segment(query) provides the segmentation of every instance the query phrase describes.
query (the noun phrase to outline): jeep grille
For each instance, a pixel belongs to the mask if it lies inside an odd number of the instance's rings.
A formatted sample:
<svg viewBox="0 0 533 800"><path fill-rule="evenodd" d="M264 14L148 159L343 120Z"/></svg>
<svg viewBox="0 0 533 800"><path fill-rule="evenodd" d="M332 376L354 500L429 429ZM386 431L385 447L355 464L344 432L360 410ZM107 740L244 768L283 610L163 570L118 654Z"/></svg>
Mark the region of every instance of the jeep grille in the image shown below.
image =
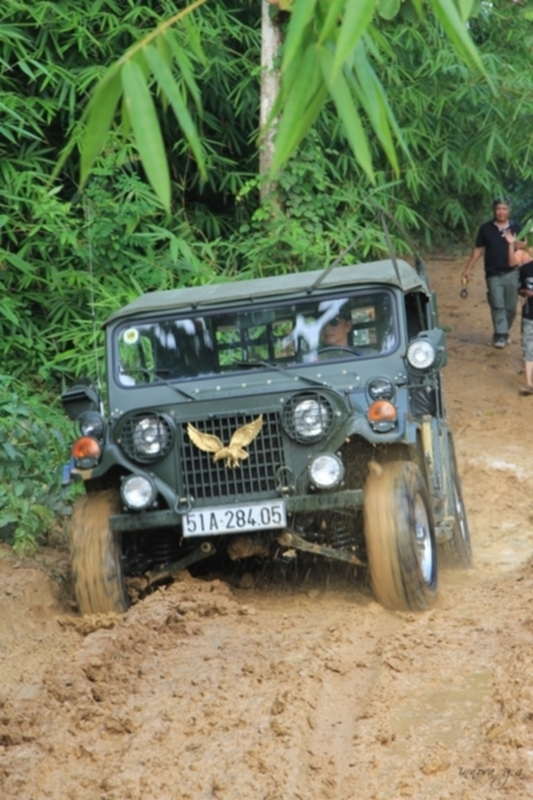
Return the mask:
<svg viewBox="0 0 533 800"><path fill-rule="evenodd" d="M249 458L241 461L240 465L234 468L226 467L223 460L213 462L213 453L201 451L191 441L187 433L187 425L183 425L181 461L185 493L197 500L219 497L232 497L272 493L276 491L276 474L279 468L284 465L283 445L277 413L263 413L263 425L258 435L245 449L249 454ZM253 421L258 414L212 418L194 422L195 427L203 433L217 436L225 446L229 444L232 436L238 428Z"/></svg>

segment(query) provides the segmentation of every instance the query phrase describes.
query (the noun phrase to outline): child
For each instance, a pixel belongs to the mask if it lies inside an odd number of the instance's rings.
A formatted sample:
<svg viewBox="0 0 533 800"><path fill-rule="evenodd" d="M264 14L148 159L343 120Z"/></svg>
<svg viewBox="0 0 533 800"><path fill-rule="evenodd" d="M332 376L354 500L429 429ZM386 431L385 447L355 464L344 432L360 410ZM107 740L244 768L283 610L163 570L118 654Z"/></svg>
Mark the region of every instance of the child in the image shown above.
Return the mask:
<svg viewBox="0 0 533 800"><path fill-rule="evenodd" d="M509 266L519 267L519 295L524 298L522 309L522 335L521 340L524 362L525 386L519 391L522 396L533 395L533 258L528 249L519 250L515 249L515 238L512 233L506 231L505 236L509 246Z"/></svg>

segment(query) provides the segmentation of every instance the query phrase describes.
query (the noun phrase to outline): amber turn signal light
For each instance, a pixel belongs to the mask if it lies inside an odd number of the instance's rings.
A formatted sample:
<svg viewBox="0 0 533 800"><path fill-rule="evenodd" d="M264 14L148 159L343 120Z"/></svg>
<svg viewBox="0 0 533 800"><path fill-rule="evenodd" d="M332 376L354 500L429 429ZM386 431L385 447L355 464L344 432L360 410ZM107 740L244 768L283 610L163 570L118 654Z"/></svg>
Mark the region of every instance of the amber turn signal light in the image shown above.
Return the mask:
<svg viewBox="0 0 533 800"><path fill-rule="evenodd" d="M77 460L87 458L99 458L101 451L101 447L97 440L92 437L84 436L75 441L72 447L72 455Z"/></svg>
<svg viewBox="0 0 533 800"><path fill-rule="evenodd" d="M384 400L378 400L371 405L368 410L367 415L370 422L396 421L397 417L397 411L395 407L391 402Z"/></svg>

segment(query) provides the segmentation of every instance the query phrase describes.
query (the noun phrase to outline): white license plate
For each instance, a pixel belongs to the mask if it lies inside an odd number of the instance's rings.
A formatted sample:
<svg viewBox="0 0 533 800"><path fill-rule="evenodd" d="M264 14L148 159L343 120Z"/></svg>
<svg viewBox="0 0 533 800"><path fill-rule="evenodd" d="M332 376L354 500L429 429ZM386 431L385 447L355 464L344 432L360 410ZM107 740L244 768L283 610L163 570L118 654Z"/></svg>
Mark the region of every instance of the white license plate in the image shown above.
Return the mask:
<svg viewBox="0 0 533 800"><path fill-rule="evenodd" d="M283 501L267 501L257 503L243 504L236 506L224 506L199 510L188 513L183 518L183 533L184 537L209 536L257 530L263 530L281 528L286 526L286 510Z"/></svg>

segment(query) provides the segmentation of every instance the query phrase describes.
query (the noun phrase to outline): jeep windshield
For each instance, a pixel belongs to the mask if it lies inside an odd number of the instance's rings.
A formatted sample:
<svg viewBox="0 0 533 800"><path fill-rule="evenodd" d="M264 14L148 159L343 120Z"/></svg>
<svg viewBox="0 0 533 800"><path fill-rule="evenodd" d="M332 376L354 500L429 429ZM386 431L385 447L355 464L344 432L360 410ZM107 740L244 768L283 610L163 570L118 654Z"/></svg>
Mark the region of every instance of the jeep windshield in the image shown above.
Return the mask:
<svg viewBox="0 0 533 800"><path fill-rule="evenodd" d="M172 380L184 380L241 371L242 367L264 369L266 365L281 368L311 364L318 361L359 359L389 354L398 347L395 297L389 290L380 288L370 291L293 301L281 301L274 307L264 304L228 310L188 314L178 314L124 323L115 330L115 376L120 386L134 386Z"/></svg>

